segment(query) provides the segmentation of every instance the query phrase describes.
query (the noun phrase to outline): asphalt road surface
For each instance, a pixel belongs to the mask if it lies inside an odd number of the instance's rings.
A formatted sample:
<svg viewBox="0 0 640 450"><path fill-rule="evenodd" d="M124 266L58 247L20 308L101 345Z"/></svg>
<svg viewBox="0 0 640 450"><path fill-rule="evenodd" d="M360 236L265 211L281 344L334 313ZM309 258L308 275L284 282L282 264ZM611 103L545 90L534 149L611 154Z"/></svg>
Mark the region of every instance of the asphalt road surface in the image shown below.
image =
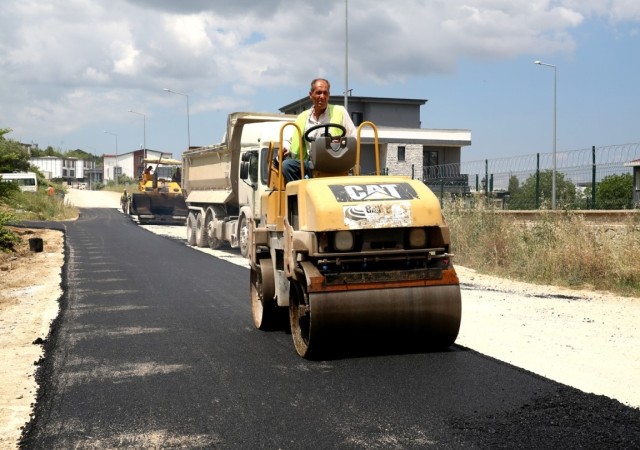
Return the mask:
<svg viewBox="0 0 640 450"><path fill-rule="evenodd" d="M456 345L442 353L379 353L374 349L323 361L306 361L297 356L287 331L261 332L253 327L250 311L248 270L189 248L182 242L151 234L114 209L83 209L81 219L66 224L67 259L63 276L62 312L53 326L37 376L41 387L33 418L24 433L22 447L32 449L107 448L365 448L640 448L640 411L602 396L586 394Z"/></svg>

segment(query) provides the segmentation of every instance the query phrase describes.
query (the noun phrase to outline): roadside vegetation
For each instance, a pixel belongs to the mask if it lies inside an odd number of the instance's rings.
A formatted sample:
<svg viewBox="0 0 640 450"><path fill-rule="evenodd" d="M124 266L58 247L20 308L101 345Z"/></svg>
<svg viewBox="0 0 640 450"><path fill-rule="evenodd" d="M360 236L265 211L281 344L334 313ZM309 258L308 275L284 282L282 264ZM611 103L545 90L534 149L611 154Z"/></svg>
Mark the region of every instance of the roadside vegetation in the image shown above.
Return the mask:
<svg viewBox="0 0 640 450"><path fill-rule="evenodd" d="M64 200L66 189L63 183L47 180L37 167L31 166L27 150L17 142L5 138L5 134L9 133L11 129L0 129L0 173L23 172L31 171L36 173L38 178L38 192L23 192L14 183L0 182L0 251L7 252L13 251L15 245L20 242L21 238L10 226L25 221L67 220L77 217L78 213L77 208L67 205Z"/></svg>
<svg viewBox="0 0 640 450"><path fill-rule="evenodd" d="M623 224L608 225L587 223L580 215L568 211L558 214L543 211L539 221L519 221L482 202L478 202L472 207L465 207L461 200L446 205L444 212L450 228L455 263L487 274L540 284L549 284L574 288L611 291L623 295L640 297L640 234L640 219L635 215Z"/></svg>

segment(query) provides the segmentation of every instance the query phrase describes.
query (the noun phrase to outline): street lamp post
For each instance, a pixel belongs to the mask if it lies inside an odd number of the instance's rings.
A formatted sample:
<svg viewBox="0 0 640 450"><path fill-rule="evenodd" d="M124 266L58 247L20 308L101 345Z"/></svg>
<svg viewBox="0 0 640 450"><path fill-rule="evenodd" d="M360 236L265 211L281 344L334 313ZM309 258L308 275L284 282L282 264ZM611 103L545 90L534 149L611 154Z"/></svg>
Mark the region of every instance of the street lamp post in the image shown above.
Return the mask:
<svg viewBox="0 0 640 450"><path fill-rule="evenodd" d="M118 166L118 138L116 133L113 133L108 131L104 131L104 133L112 135L115 137L115 161L114 178L117 185L118 182L118 171L119 173Z"/></svg>
<svg viewBox="0 0 640 450"><path fill-rule="evenodd" d="M174 91L170 89L166 88L162 89L167 92L179 95L186 97L187 113L187 132L188 142L187 151L190 147L190 127L189 120L190 122L189 115L189 97L187 94Z"/></svg>
<svg viewBox="0 0 640 450"><path fill-rule="evenodd" d="M552 68L554 72L554 100L553 123L553 162L552 185L552 209L555 210L556 208L556 151L557 139L556 135L557 129L557 69L556 65L546 63L539 61L533 62L538 65Z"/></svg>
<svg viewBox="0 0 640 450"><path fill-rule="evenodd" d="M147 156L146 135L146 115L142 113L134 111L130 109L128 112L136 114L143 116L143 137L144 155L145 160Z"/></svg>

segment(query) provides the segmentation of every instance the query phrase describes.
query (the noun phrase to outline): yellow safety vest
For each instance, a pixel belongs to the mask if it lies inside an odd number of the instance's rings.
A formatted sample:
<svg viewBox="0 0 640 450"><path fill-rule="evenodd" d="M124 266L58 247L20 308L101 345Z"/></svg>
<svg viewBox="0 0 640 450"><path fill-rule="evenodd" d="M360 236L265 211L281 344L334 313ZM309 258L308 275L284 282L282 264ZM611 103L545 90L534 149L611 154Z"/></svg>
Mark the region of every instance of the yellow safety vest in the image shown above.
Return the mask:
<svg viewBox="0 0 640 450"><path fill-rule="evenodd" d="M329 113L329 122L332 123L342 124L343 114L343 108L336 108L335 105L328 105ZM294 129L290 150L291 154L294 159L299 159L299 144L300 140L297 129ZM311 110L307 110L298 116L295 122L304 135L306 126ZM334 133L338 134L342 131L332 127L329 132L333 135ZM308 157L308 143L304 141L305 149L305 157Z"/></svg>

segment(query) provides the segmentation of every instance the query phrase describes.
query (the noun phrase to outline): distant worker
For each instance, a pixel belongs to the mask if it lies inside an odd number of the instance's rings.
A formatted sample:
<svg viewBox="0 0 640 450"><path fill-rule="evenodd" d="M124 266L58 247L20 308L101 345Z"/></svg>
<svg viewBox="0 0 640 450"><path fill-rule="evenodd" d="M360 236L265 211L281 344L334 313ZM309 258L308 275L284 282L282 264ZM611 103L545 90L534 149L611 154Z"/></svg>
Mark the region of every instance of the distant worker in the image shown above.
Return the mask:
<svg viewBox="0 0 640 450"><path fill-rule="evenodd" d="M55 188L51 185L50 184L46 191L48 196L53 196L55 192Z"/></svg>
<svg viewBox="0 0 640 450"><path fill-rule="evenodd" d="M130 201L130 196L127 191L128 190L124 189L120 199L121 205L122 207L122 211L126 214L128 209L128 205Z"/></svg>
<svg viewBox="0 0 640 450"><path fill-rule="evenodd" d="M144 171L142 177L142 182L143 186L147 181L151 181L153 177L152 172L152 167L150 164Z"/></svg>
<svg viewBox="0 0 640 450"><path fill-rule="evenodd" d="M181 168L179 167L177 167L172 177L172 181L177 183L180 184L181 182Z"/></svg>
<svg viewBox="0 0 640 450"><path fill-rule="evenodd" d="M346 130L345 137L355 137L356 129L348 113L344 107L339 105L332 105L328 103L330 95L330 82L325 79L320 78L312 80L309 96L313 104L311 108L303 112L296 118L295 122L304 135L307 129L315 125L331 123L341 124ZM283 150L285 159L281 165L286 182L301 179L299 140L298 132L292 127L286 127L285 132L291 130L283 139ZM305 160L304 162L305 176L311 176L311 169L309 165L309 143L303 139ZM318 129L313 137L319 137L324 133L324 129Z"/></svg>

